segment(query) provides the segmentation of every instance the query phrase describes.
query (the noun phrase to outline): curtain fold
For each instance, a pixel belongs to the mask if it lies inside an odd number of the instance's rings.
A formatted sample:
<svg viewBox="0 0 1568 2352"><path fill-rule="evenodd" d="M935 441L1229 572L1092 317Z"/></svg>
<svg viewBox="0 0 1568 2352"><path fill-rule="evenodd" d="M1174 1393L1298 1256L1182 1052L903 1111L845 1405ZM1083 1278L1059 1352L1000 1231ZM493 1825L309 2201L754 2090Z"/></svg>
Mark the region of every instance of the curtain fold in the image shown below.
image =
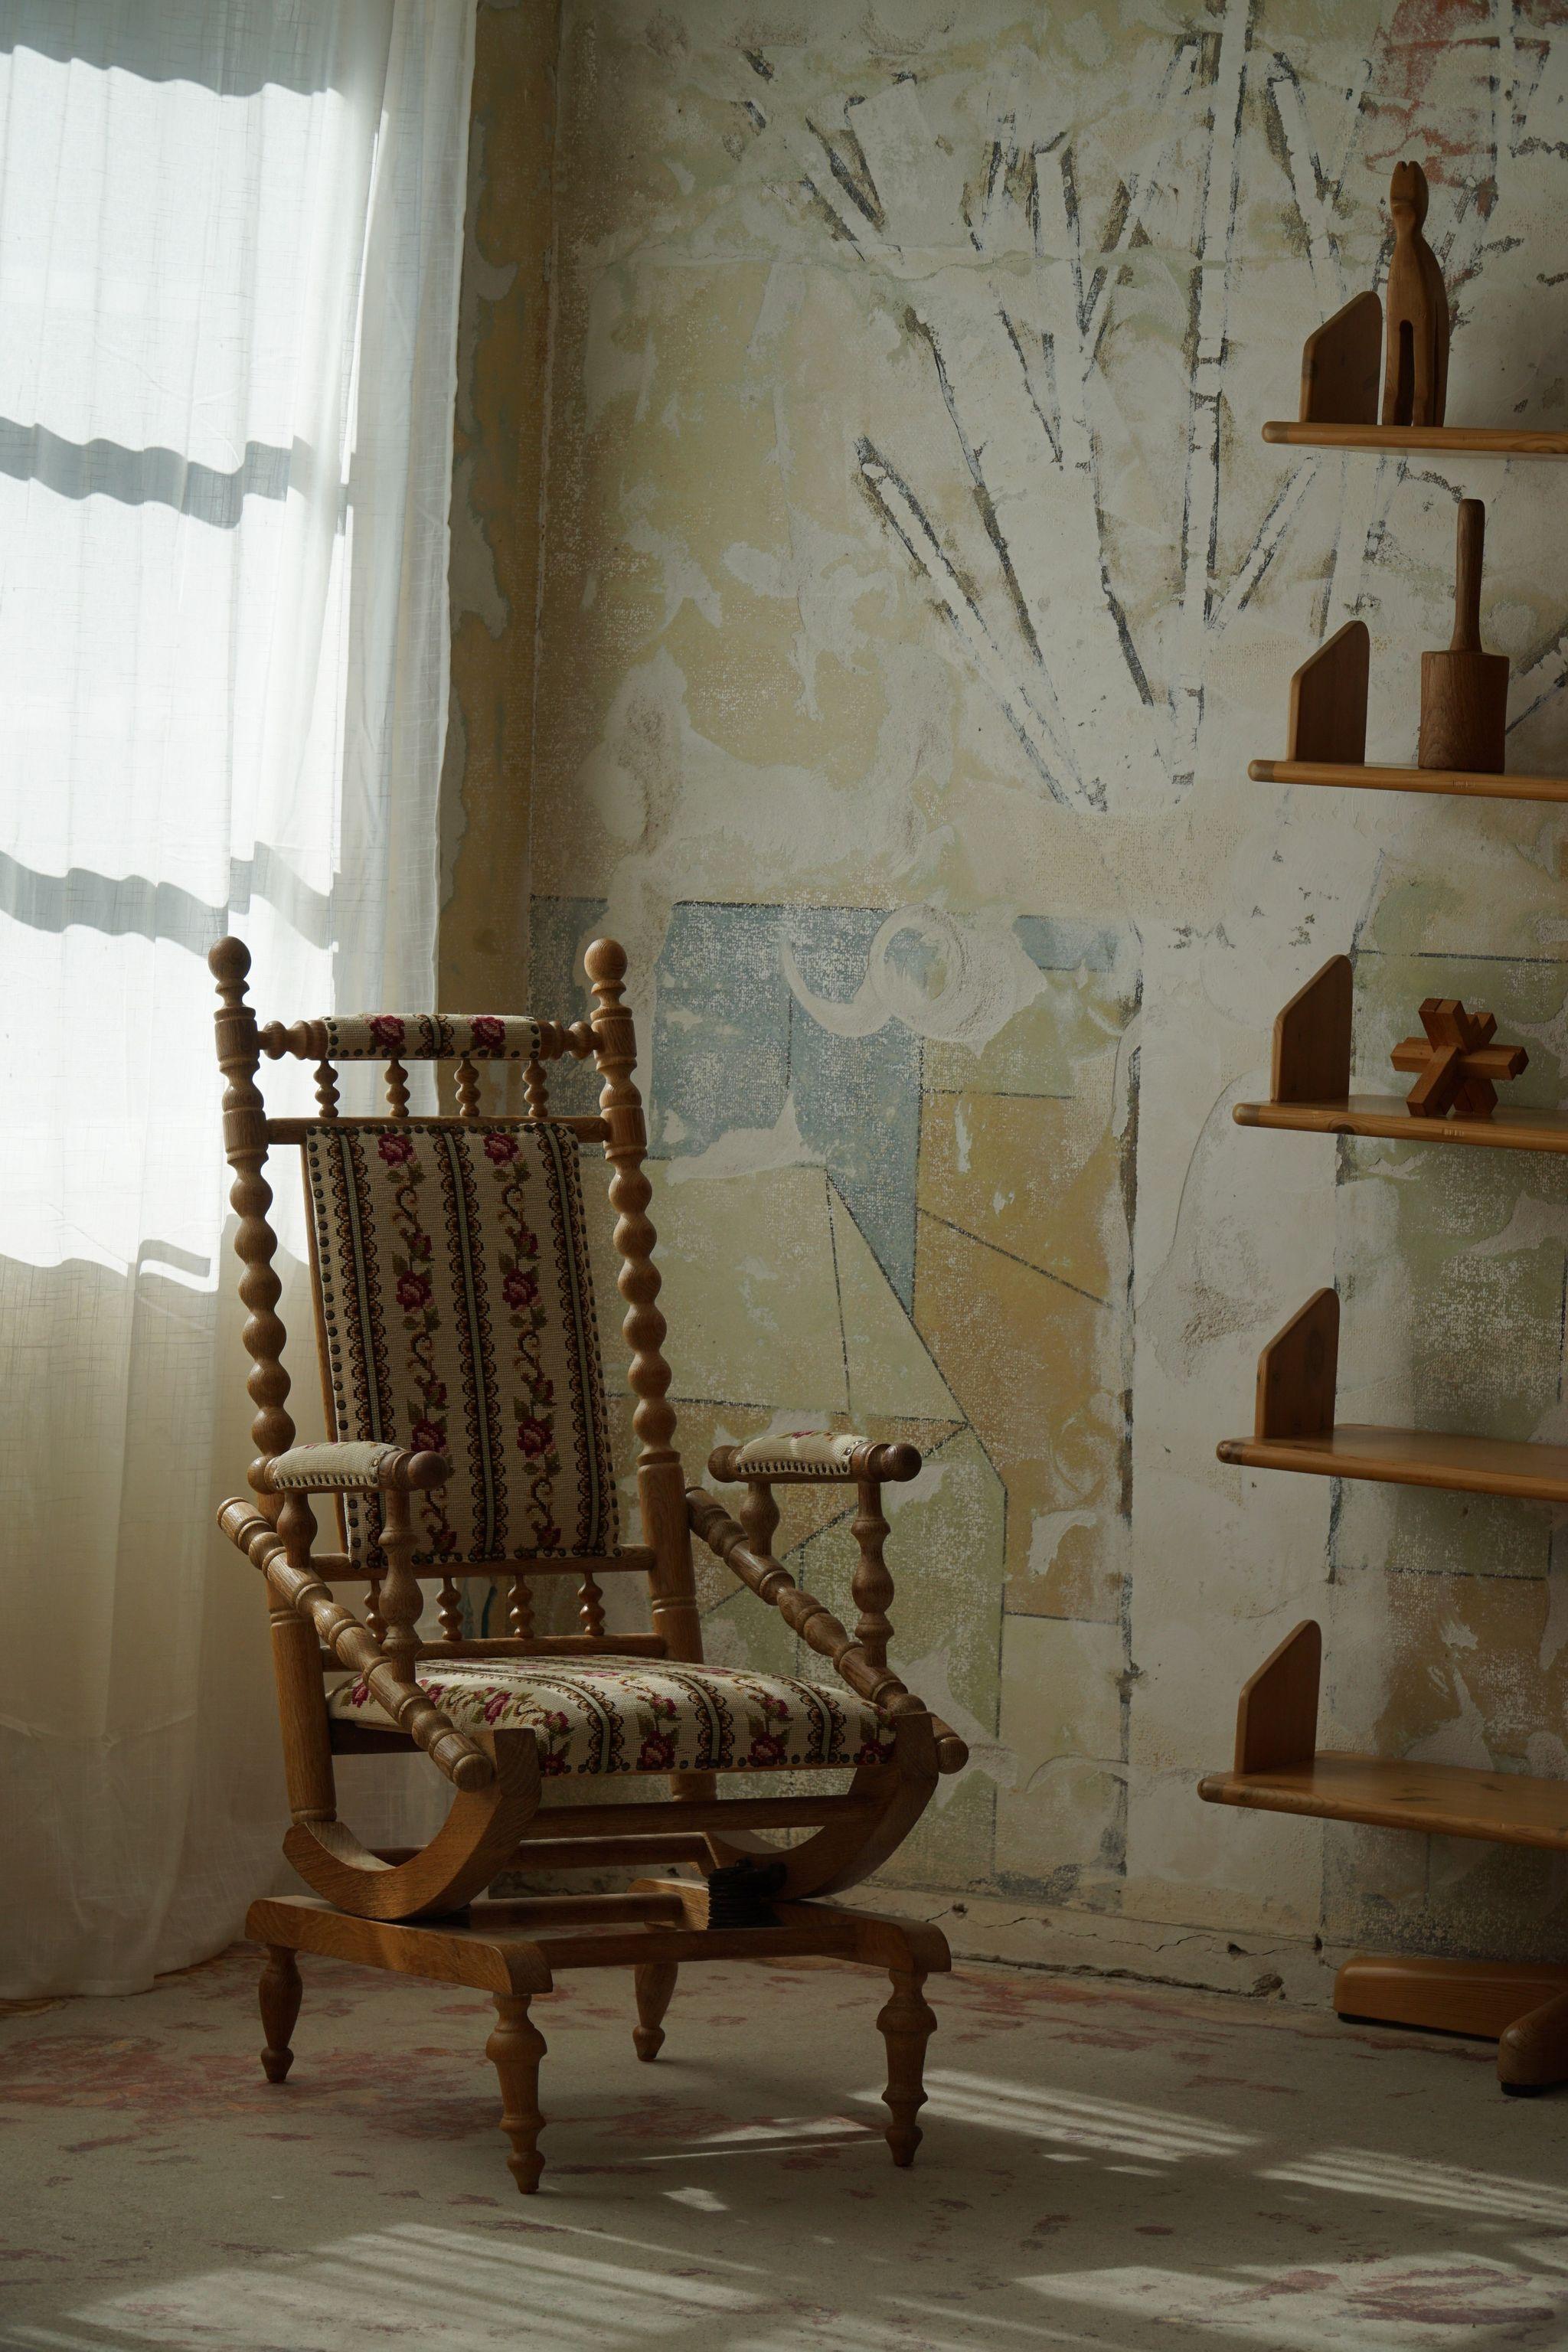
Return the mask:
<svg viewBox="0 0 1568 2352"><path fill-rule="evenodd" d="M447 528L473 0L6 0L0 20L0 725L5 776L0 851L0 1742L8 1901L0 1913L0 1995L127 1990L222 1946L274 1869L283 1805L260 1589L212 1528L216 1503L243 1486L250 1448L205 950L226 929L247 936L264 1016L433 1001L437 794L447 704ZM278 1209L300 1432L321 1433L297 1201L282 1171ZM268 1096L282 1108L304 1075L278 1068Z"/></svg>

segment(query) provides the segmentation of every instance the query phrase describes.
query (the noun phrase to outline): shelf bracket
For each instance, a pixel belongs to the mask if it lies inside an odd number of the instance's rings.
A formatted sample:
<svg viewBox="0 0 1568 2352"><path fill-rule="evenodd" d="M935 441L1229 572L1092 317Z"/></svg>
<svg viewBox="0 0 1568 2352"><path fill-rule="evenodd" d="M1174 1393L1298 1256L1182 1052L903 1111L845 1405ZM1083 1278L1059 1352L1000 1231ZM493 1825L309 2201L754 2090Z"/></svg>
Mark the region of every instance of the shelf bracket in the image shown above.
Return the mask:
<svg viewBox="0 0 1568 2352"><path fill-rule="evenodd" d="M1310 1620L1300 1622L1244 1685L1238 1702L1234 1770L1238 1774L1274 1771L1312 1762L1315 1752L1322 1643L1320 1624Z"/></svg>
<svg viewBox="0 0 1568 2352"><path fill-rule="evenodd" d="M1334 1428L1340 1311L1336 1292L1331 1288L1320 1289L1263 1349L1259 1359L1256 1394L1255 1441L1331 1436Z"/></svg>
<svg viewBox="0 0 1568 2352"><path fill-rule="evenodd" d="M1377 422L1383 310L1376 292L1365 292L1354 298L1308 337L1303 346L1300 418L1302 424L1373 425Z"/></svg>
<svg viewBox="0 0 1568 2352"><path fill-rule="evenodd" d="M1351 1062L1352 968L1348 956L1333 956L1284 1006L1274 1024L1270 1099L1277 1104L1338 1101L1348 1097Z"/></svg>
<svg viewBox="0 0 1568 2352"><path fill-rule="evenodd" d="M1288 761L1364 765L1370 664L1370 635L1364 622L1354 620L1345 625L1292 675L1289 690Z"/></svg>

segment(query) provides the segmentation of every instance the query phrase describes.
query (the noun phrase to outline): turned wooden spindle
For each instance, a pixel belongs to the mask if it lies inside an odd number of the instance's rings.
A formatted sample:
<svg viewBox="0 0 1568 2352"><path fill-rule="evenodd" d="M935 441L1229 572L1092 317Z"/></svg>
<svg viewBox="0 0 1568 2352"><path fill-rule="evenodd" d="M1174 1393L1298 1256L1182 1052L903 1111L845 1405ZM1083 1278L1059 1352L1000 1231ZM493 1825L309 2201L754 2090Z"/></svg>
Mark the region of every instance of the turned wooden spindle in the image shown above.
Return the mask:
<svg viewBox="0 0 1568 2352"><path fill-rule="evenodd" d="M299 1568L288 1559L286 1543L272 1522L247 1505L233 1501L220 1510L217 1522L226 1535L263 1572L280 1601L286 1601L313 1624L320 1642L337 1663L361 1675L396 1728L426 1752L455 1787L470 1793L488 1788L495 1779L494 1759L470 1738L456 1729L417 1686L400 1679L375 1636L338 1602L316 1570Z"/></svg>
<svg viewBox="0 0 1568 2352"><path fill-rule="evenodd" d="M627 1307L622 1328L631 1355L627 1380L634 1397L633 1429L638 1443L637 1479L645 1539L657 1554L648 1586L654 1624L672 1658L696 1660L701 1657L701 1629L696 1603L682 1469L673 1444L676 1414L668 1396L671 1375L662 1351L668 1326L658 1306L661 1277L651 1258L657 1233L647 1213L653 1189L644 1169L647 1138L640 1094L631 1076L636 1065L635 1026L623 1001L626 958L619 942L600 939L587 949L584 961L596 1000L592 1024L594 1054L601 1079L600 1107L608 1132L604 1150L610 1168L609 1200L616 1218L614 1239L620 1262L616 1285Z"/></svg>
<svg viewBox="0 0 1568 2352"><path fill-rule="evenodd" d="M745 1531L712 1496L694 1487L687 1493L693 1528L737 1575L779 1612L807 1646L828 1657L848 1685L869 1702L891 1713L925 1711L892 1670L873 1664L861 1646L827 1606L799 1586L783 1564L748 1542Z"/></svg>
<svg viewBox="0 0 1568 2352"><path fill-rule="evenodd" d="M602 1637L605 1631L605 1615L602 1591L590 1570L584 1574L579 1589L579 1618L584 1633L595 1638Z"/></svg>
<svg viewBox="0 0 1568 2352"><path fill-rule="evenodd" d="M730 1569L761 1598L777 1607L784 1621L810 1648L827 1657L850 1688L891 1717L930 1715L923 1704L886 1664L875 1664L861 1643L826 1605L800 1586L780 1562L747 1541L746 1531L704 1488L688 1488L686 1498L690 1528ZM968 1760L968 1746L949 1727L931 1717L939 1767L944 1771L959 1770Z"/></svg>
<svg viewBox="0 0 1568 2352"><path fill-rule="evenodd" d="M370 1575L367 1584L365 1606L365 1624L379 1643L384 1639L385 1626L380 1605L382 1577L378 1571Z"/></svg>
<svg viewBox="0 0 1568 2352"><path fill-rule="evenodd" d="M469 1056L464 1054L458 1061L456 1066L456 1086L460 1115L465 1118L477 1118L479 1113L479 1080L477 1067Z"/></svg>
<svg viewBox="0 0 1568 2352"><path fill-rule="evenodd" d="M859 1612L855 1636L873 1665L885 1668L892 1628L887 1612L894 1597L894 1582L885 1562L884 1549L889 1528L880 1506L880 1483L873 1478L858 1481L858 1511L851 1526L859 1553L850 1589Z"/></svg>
<svg viewBox="0 0 1568 2352"><path fill-rule="evenodd" d="M248 1315L241 1337L254 1365L246 1383L256 1411L250 1430L257 1457L251 1465L250 1482L255 1487L266 1462L293 1445L296 1427L285 1406L291 1384L280 1359L288 1334L276 1310L282 1286L271 1264L278 1245L268 1217L273 1195L262 1171L268 1150L265 1106L255 1079L261 1055L256 1022L245 991L251 958L243 941L232 937L218 941L209 952L208 966L217 982L220 1008L215 1017L218 1062L226 1081L222 1108L226 1151L235 1176L229 1197L237 1220L233 1244L243 1268L238 1292ZM268 1497L261 1506L269 1517L276 1516L277 1499Z"/></svg>
<svg viewBox="0 0 1568 2352"><path fill-rule="evenodd" d="M747 1482L745 1492L737 1508L737 1517L744 1530L750 1549L759 1557L771 1557L773 1538L780 1522L780 1510L770 1482L755 1480Z"/></svg>
<svg viewBox="0 0 1568 2352"><path fill-rule="evenodd" d="M313 1074L317 1104L324 1118L332 1119L338 1116L340 1097L335 1068L331 1063L323 1059L317 1065Z"/></svg>
<svg viewBox="0 0 1568 2352"><path fill-rule="evenodd" d="M444 1641L454 1643L463 1637L463 1602L460 1588L450 1576L443 1577L439 1589L437 1613Z"/></svg>
<svg viewBox="0 0 1568 2352"><path fill-rule="evenodd" d="M526 1577L521 1572L514 1572L510 1581L508 1615L509 1630L512 1637L523 1641L532 1640L534 1633L534 1624L531 1590Z"/></svg>
<svg viewBox="0 0 1568 2352"><path fill-rule="evenodd" d="M297 1823L327 1822L336 1820L336 1793L330 1729L321 1703L322 1685L319 1640L311 1626L292 1605L268 1589L269 1633L284 1738L285 1770L292 1820ZM303 1494L286 1497L278 1530L288 1557L299 1571L309 1575L316 1522Z"/></svg>
<svg viewBox="0 0 1568 2352"><path fill-rule="evenodd" d="M632 1420L643 1464L676 1460L672 1440L677 1417L667 1397L671 1374L661 1352L668 1327L656 1303L662 1285L651 1255L658 1235L647 1212L653 1190L643 1167L647 1144L640 1095L630 1075L635 1066L635 1032L622 1001L626 958L618 942L599 940L586 950L585 964L597 1003L593 1024L601 1079L600 1109L611 1132L604 1149L612 1171L608 1195L616 1217L614 1240L621 1262L616 1285L628 1306L622 1328L631 1354L629 1383L637 1401Z"/></svg>
<svg viewBox="0 0 1568 2352"><path fill-rule="evenodd" d="M524 1076L528 1117L542 1119L548 1116L548 1085L545 1068L536 1054L526 1064Z"/></svg>
<svg viewBox="0 0 1568 2352"><path fill-rule="evenodd" d="M409 1111L408 1073L402 1061L395 1056L388 1058L386 1066L386 1090L389 1108L394 1118L400 1119L407 1118Z"/></svg>
<svg viewBox="0 0 1568 2352"><path fill-rule="evenodd" d="M497 2071L502 2096L501 2125L512 2147L508 2163L521 2194L535 2192L543 2166L537 2146L544 2121L538 2101L539 2069L547 2047L530 2014L530 1995L496 1994L497 2022L486 2045L487 2055Z"/></svg>
<svg viewBox="0 0 1568 2352"><path fill-rule="evenodd" d="M417 1625L422 1611L422 1591L412 1564L414 1537L407 1494L395 1491L382 1495L382 1522L379 1542L387 1565L381 1590L381 1610L385 1627L381 1643L391 1669L398 1680L411 1687L416 1685L418 1644Z"/></svg>

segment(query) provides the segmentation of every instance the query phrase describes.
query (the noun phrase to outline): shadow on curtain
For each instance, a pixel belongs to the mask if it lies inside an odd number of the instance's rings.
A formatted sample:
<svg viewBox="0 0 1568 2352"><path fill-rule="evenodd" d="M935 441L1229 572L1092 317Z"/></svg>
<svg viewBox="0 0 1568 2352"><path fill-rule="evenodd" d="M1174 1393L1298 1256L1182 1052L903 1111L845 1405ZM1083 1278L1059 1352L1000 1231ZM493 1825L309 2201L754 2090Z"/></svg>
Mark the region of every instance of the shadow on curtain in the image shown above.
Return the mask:
<svg viewBox="0 0 1568 2352"><path fill-rule="evenodd" d="M0 1726L14 1863L0 1927L0 1995L127 1990L221 1947L274 1870L283 1804L260 1590L212 1528L216 1503L244 1486L249 1417L220 1141L205 948L227 929L251 940L258 1002L280 1015L431 1002L436 916L436 803L447 700L447 530L473 10L469 0L322 0L289 11L249 0L192 9L184 0L18 0L0 33L0 677L8 787L0 838L0 1455L7 1641ZM310 1361L299 1206L280 1181L288 1315ZM302 1434L322 1428L314 1394L298 1399Z"/></svg>

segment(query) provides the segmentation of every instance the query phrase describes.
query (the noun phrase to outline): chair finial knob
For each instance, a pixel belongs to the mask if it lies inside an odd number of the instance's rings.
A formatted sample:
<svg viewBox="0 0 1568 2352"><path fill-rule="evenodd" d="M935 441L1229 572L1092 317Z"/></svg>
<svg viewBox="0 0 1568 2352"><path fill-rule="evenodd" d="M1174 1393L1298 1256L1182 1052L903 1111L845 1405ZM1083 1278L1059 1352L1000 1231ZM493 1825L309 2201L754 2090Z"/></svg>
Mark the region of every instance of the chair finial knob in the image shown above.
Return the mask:
<svg viewBox="0 0 1568 2352"><path fill-rule="evenodd" d="M624 980L627 966L627 957L625 948L614 939L603 938L591 942L584 953L584 968L589 979L596 987L616 988Z"/></svg>
<svg viewBox="0 0 1568 2352"><path fill-rule="evenodd" d="M208 951L207 961L209 970L222 986L243 985L250 969L251 956L247 944L238 937L228 935L217 940Z"/></svg>

